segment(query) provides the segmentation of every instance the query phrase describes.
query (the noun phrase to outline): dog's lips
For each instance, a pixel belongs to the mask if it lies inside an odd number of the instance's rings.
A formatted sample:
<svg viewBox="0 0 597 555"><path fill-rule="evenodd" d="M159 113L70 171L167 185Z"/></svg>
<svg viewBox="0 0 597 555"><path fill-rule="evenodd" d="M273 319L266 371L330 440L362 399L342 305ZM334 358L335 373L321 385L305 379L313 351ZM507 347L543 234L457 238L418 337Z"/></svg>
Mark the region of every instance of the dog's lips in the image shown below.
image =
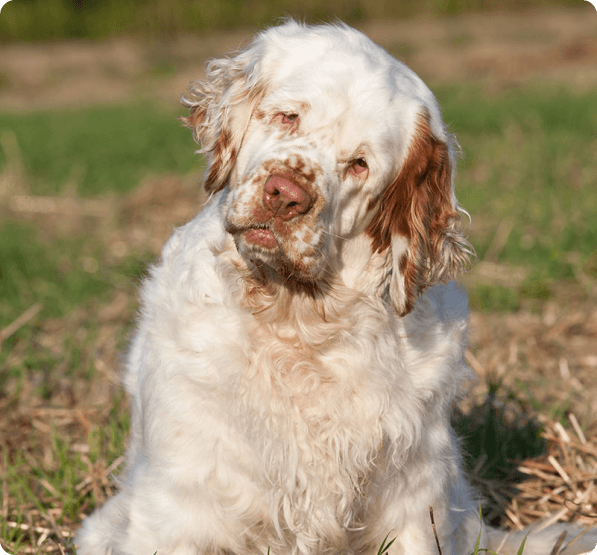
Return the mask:
<svg viewBox="0 0 597 555"><path fill-rule="evenodd" d="M248 243L269 249L275 248L276 244L276 240L274 234L271 230L267 229L259 228L254 228L245 232L244 237Z"/></svg>

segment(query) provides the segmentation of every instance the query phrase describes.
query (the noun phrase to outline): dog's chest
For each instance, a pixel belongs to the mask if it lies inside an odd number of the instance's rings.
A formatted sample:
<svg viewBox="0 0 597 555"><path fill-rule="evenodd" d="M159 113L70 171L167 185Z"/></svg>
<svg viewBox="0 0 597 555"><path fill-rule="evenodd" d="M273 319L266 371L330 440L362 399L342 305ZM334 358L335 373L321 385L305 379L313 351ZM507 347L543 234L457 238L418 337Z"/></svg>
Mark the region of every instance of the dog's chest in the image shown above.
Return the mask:
<svg viewBox="0 0 597 555"><path fill-rule="evenodd" d="M334 325L320 322L323 330L316 331L312 322L310 339L288 323L262 325L256 322L249 336L247 351L248 364L238 382L237 409L250 443L261 463L259 480L266 485L271 504L282 514L291 507L295 526L302 530L310 529L325 521L329 527L335 522L339 530L354 520L362 490L383 444L382 418L389 390L382 370L379 366L375 334L366 335L361 331L356 338L350 329L333 329ZM313 506L328 516L313 514ZM309 507L312 513L303 512L301 507ZM325 536L336 535L328 529ZM328 325L327 336L323 328Z"/></svg>
<svg viewBox="0 0 597 555"><path fill-rule="evenodd" d="M369 424L380 416L380 407L371 407L372 397L383 396L389 392L389 384L384 383L384 364L379 360L379 335L341 326L333 322L312 321L302 327L294 318L291 322L267 323L254 322L248 334L247 353L248 365L240 378L239 395L247 414L258 413L264 424L269 420L271 433L277 433L276 423L285 427L291 424L314 439L328 427L340 432L347 428L359 435L364 418Z"/></svg>

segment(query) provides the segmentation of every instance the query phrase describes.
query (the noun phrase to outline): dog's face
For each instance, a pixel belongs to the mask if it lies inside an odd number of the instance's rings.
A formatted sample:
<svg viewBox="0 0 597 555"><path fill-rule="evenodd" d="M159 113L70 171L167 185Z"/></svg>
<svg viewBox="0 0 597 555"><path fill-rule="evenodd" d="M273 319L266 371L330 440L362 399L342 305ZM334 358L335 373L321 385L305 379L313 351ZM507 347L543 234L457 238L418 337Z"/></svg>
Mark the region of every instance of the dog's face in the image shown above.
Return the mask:
<svg viewBox="0 0 597 555"><path fill-rule="evenodd" d="M267 90L255 108L240 149L230 183L230 202L226 216L227 229L234 235L240 253L303 280L317 280L325 274L341 241L364 231L370 217L370 208L395 169L396 132L393 125L396 107L383 85L374 82L374 75L364 59L355 56L350 65L318 49L306 55L298 55L305 48L298 44L294 55L290 54L272 73ZM380 112L386 114L389 119L379 117Z"/></svg>
<svg viewBox="0 0 597 555"><path fill-rule="evenodd" d="M227 187L225 229L233 236L240 254L247 260L271 268L286 278L313 283L338 270L342 246L355 237L366 236L370 254L382 253L389 259L391 296L400 314L408 312L418 294L435 280L446 278L465 262L468 246L460 233L458 212L452 185L453 149L445 132L438 107L431 92L414 73L360 33L346 27L304 27L292 22L260 34L250 47L233 58L211 61L206 80L193 85L188 125L193 128L209 160L204 186L211 192Z"/></svg>

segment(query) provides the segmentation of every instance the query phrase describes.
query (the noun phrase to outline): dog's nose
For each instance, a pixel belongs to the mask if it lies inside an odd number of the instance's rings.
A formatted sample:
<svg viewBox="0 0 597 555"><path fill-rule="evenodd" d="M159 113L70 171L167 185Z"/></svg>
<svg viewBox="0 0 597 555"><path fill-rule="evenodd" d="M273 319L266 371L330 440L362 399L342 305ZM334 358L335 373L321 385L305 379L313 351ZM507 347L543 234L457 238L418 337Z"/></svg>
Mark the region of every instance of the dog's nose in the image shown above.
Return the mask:
<svg viewBox="0 0 597 555"><path fill-rule="evenodd" d="M312 200L308 193L301 187L297 184L282 176L272 175L267 180L265 184L263 198L264 206L276 216L286 221L290 220L301 214L308 212L312 204Z"/></svg>

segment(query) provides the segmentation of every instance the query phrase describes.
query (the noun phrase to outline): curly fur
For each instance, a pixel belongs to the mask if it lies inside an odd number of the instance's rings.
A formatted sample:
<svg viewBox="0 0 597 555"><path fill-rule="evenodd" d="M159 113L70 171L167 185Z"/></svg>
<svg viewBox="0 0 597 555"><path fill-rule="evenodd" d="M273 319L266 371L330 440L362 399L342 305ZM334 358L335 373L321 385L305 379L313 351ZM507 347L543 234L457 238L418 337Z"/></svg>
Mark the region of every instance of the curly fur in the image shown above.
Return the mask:
<svg viewBox="0 0 597 555"><path fill-rule="evenodd" d="M460 209L454 194L455 140L446 132L436 100L414 73L358 32L343 25L308 27L291 21L260 34L245 51L209 63L204 81L194 83L182 103L191 109L186 120L207 159L204 183L210 202L191 223L175 231L141 289L142 311L128 357L125 385L131 399L132 431L119 493L86 520L77 538L80 555L266 555L375 554L385 536L396 537L389 555L431 555L437 551L429 517L432 505L443 555L470 554L480 533L482 547L515 554L521 537L509 537L478 522L477 499L462 473L459 446L450 426L450 412L462 384L471 374L463 359L468 317L466 294L450 280L468 264L472 249L460 228ZM548 555L559 529L530 535L525 554Z"/></svg>

